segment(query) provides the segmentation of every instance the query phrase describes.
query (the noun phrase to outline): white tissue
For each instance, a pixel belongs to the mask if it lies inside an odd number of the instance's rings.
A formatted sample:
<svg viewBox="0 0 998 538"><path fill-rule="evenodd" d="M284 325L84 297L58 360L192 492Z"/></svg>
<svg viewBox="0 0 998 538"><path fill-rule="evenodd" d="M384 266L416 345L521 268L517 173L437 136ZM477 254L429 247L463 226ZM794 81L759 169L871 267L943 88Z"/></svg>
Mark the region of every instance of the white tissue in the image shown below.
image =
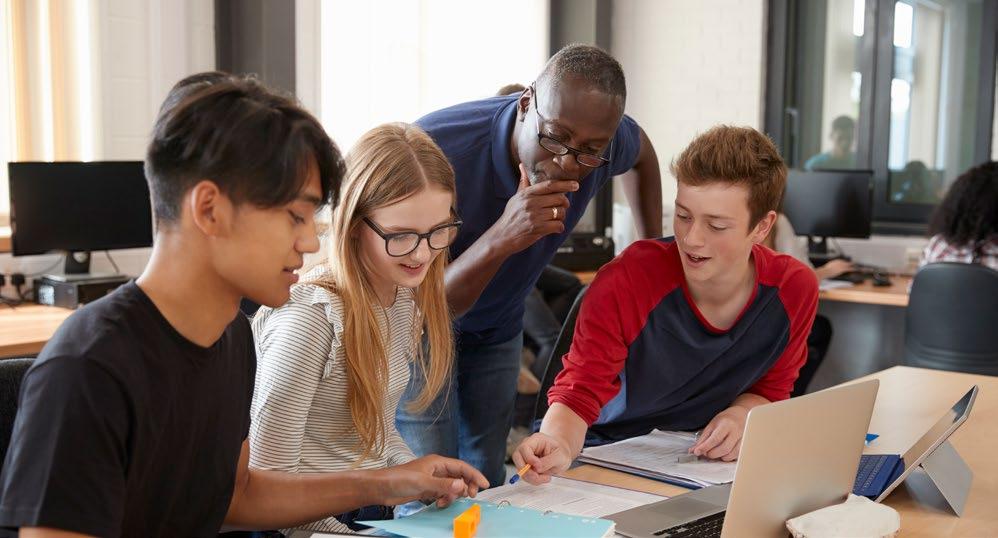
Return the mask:
<svg viewBox="0 0 998 538"><path fill-rule="evenodd" d="M850 494L844 503L820 509L787 521L786 525L794 538L828 538L839 537L862 538L888 538L896 536L900 530L900 517L897 511L887 506L875 503L867 498Z"/></svg>

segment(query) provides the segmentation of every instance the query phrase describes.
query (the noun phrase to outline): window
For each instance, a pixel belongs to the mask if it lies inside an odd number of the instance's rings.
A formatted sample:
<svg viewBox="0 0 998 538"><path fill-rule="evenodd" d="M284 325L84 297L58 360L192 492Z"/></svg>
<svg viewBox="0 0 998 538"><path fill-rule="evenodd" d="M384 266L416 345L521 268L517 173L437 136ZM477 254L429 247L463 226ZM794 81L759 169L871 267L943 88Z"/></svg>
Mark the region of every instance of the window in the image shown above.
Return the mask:
<svg viewBox="0 0 998 538"><path fill-rule="evenodd" d="M874 231L881 233L920 233L951 181L968 168L992 158L995 97L996 29L998 22L998 0L770 0L769 72L767 76L766 127L791 167L807 169L870 169L874 171Z"/></svg>
<svg viewBox="0 0 998 538"><path fill-rule="evenodd" d="M7 161L92 160L95 152L95 84L93 67L96 42L92 26L97 4L91 0L60 2L45 0L8 0L0 4L0 169L0 225L5 225L9 214L9 200L7 176Z"/></svg>
<svg viewBox="0 0 998 538"><path fill-rule="evenodd" d="M319 3L320 79L318 114L330 135L345 152L369 128L388 121L414 121L423 114L458 103L494 95L499 88L510 83L529 84L543 66L548 56L548 3L525 0L505 2L470 2L459 0L376 0L368 2L333 0ZM510 26L514 18L518 29L511 31Z"/></svg>

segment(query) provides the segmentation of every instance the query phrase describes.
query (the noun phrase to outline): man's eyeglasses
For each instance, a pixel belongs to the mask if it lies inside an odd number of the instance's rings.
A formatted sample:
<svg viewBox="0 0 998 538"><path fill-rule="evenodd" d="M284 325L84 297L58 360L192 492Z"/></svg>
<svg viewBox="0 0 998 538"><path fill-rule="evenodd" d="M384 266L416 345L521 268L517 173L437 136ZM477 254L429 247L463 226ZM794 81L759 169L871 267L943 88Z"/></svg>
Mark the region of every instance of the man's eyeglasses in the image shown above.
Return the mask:
<svg viewBox="0 0 998 538"><path fill-rule="evenodd" d="M436 250L441 250L450 246L456 238L459 227L463 224L460 220L440 225L425 233L409 232L398 232L388 233L368 218L364 216L363 221L385 241L385 247L387 254L393 257L401 257L409 254L416 250L422 240L426 239L430 248Z"/></svg>
<svg viewBox="0 0 998 538"><path fill-rule="evenodd" d="M532 84L531 88L533 96L532 98L534 106L536 127L539 145L544 149L556 155L561 156L571 153L579 164L591 168L598 168L610 162L610 159L594 154L575 149L549 136L542 134L541 127L541 121L547 121L539 112L537 93L535 88ZM610 144L612 148L612 138Z"/></svg>

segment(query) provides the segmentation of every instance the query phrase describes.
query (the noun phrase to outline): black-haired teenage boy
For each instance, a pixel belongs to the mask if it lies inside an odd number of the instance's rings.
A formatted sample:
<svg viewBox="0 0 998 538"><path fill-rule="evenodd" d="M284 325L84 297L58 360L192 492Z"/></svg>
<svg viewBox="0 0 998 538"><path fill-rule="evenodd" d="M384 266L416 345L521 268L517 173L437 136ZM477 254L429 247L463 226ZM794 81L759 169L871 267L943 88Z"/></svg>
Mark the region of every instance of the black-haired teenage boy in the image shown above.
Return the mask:
<svg viewBox="0 0 998 538"><path fill-rule="evenodd" d="M304 254L318 250L314 216L318 208L335 199L344 170L341 155L315 119L289 98L272 92L255 81L215 72L190 76L175 86L160 110L145 162L157 224L152 258L140 277L70 316L25 376L12 441L0 479L0 527L20 528L20 536L215 536L222 526L251 529L289 527L372 504L395 504L416 499L436 499L443 504L487 486L483 476L464 463L434 456L391 469L323 474L287 474L249 469L247 435L256 364L253 338L248 322L237 310L242 296L271 307L285 303Z"/></svg>

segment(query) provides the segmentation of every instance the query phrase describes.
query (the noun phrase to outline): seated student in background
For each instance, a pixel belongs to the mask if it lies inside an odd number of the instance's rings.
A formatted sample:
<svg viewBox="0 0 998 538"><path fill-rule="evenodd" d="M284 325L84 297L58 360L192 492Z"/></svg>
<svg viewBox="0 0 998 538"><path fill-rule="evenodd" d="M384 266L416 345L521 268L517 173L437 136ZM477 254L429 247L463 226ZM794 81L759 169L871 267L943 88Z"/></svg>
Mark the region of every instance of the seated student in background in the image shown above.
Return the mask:
<svg viewBox="0 0 998 538"><path fill-rule="evenodd" d="M145 162L156 226L153 254L141 277L75 312L58 330L24 378L11 444L0 480L0 528L20 528L20 537L59 536L215 536L223 525L256 529L293 526L364 506L430 498L446 502L486 484L479 473L461 462L432 457L387 470L302 475L248 469L248 437L256 360L251 325L238 311L241 296L271 307L285 303L304 254L318 250L314 218L316 210L335 198L344 170L341 156L316 119L289 98L270 91L253 80L219 73L201 73L180 81L171 91L159 113Z"/></svg>
<svg viewBox="0 0 998 538"><path fill-rule="evenodd" d="M259 359L250 428L250 467L298 473L384 468L417 459L396 430L393 418L409 379L410 361L426 374L427 382L414 406L425 409L449 379L453 358L451 323L444 287L446 250L456 236L454 174L445 156L424 131L407 124L386 124L365 133L348 156L348 175L342 190L342 202L333 212L328 260L303 274L303 282L292 288L290 301L276 309L262 308L253 321ZM353 520L391 519L391 507L379 506L301 526L314 531L344 531ZM419 343L424 327L430 345L427 353Z"/></svg>
<svg viewBox="0 0 998 538"><path fill-rule="evenodd" d="M817 154L808 159L804 165L804 170L822 170L853 169L856 165L856 155L852 148L855 137L855 120L848 116L843 115L835 118L831 126L830 138L832 145L830 151Z"/></svg>
<svg viewBox="0 0 998 538"><path fill-rule="evenodd" d="M935 210L929 229L932 236L922 255L920 267L932 262L952 262L975 263L998 270L998 162L992 161L970 169L954 181L945 197Z"/></svg>
<svg viewBox="0 0 998 538"><path fill-rule="evenodd" d="M778 213L774 226L762 244L778 252L790 255L814 271L819 280L829 279L854 269L852 262L842 259L834 259L815 269L809 259L806 245L799 238L785 214ZM819 314L815 318L812 328L807 340L808 350L807 360L800 370L791 395L796 396L804 394L808 385L813 378L829 347L833 332L830 320Z"/></svg>
<svg viewBox="0 0 998 538"><path fill-rule="evenodd" d="M600 270L584 297L571 349L564 358L564 367L547 396L551 405L538 432L525 440L513 455L516 466L532 465L525 479L537 484L566 469L586 441L599 442L642 435L655 428L670 430L704 429L691 452L728 462L737 458L746 417L752 407L787 398L807 354L806 341L817 307L817 282L813 272L793 257L776 253L760 245L772 227L786 181L786 169L772 141L754 129L719 126L696 138L673 163L672 170L678 182L674 223L675 239L639 240Z"/></svg>

